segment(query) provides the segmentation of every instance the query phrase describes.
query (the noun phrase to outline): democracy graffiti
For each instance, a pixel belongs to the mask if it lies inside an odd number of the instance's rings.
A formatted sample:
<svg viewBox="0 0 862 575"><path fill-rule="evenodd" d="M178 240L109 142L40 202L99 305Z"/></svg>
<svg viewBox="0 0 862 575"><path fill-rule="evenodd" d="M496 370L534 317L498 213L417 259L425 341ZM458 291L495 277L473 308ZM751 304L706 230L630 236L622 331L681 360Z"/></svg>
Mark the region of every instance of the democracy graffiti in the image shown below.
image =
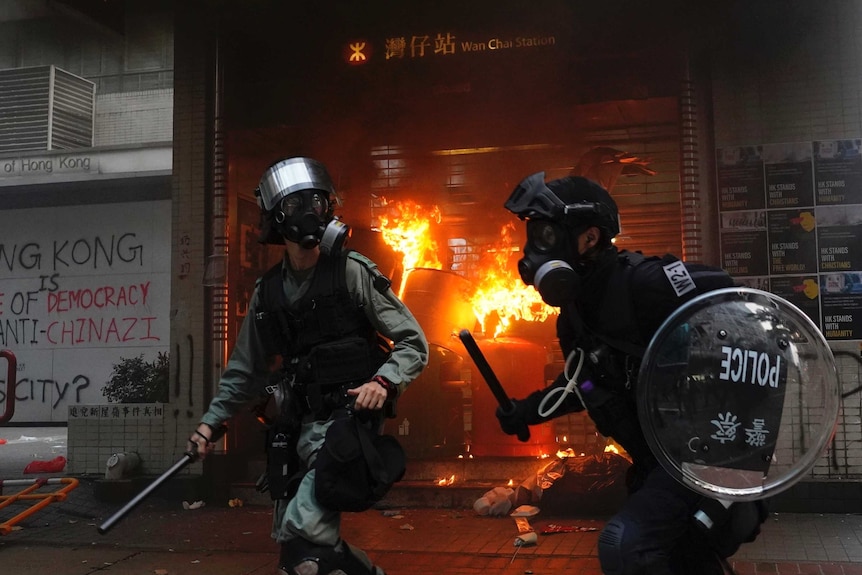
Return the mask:
<svg viewBox="0 0 862 575"><path fill-rule="evenodd" d="M150 281L116 285L107 284L92 288L82 288L71 290L60 289L60 278L55 275L52 279L52 288L16 292L7 299L6 293L0 292L0 345L7 347L27 345L34 346L43 343L52 346L68 346L97 344L119 344L131 342L160 342L160 337L154 333L154 323L158 318L152 315L134 313L137 308L149 310ZM109 315L88 312L107 310Z"/></svg>
<svg viewBox="0 0 862 575"><path fill-rule="evenodd" d="M129 344L136 342L148 345L161 340L157 326L158 316L151 311L159 307L150 302L154 287L152 280L140 281L111 281L111 275L122 264L124 273L142 268L144 261L144 245L133 232L54 240L49 242L0 243L0 269L15 273L36 273L30 277L24 277L0 283L0 345L7 347L45 347L104 346ZM99 275L62 277L61 270L93 269ZM63 284L74 282L74 287Z"/></svg>

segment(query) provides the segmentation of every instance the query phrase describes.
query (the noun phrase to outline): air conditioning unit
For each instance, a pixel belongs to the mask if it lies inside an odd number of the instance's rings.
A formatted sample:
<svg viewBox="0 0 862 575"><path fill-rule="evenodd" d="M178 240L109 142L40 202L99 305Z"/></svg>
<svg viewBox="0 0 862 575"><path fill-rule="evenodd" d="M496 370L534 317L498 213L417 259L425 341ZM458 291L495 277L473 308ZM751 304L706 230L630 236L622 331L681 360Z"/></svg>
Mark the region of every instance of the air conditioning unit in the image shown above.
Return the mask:
<svg viewBox="0 0 862 575"><path fill-rule="evenodd" d="M34 151L67 150L93 147L94 137L95 83L53 66L45 66L0 70L0 154L11 152Z"/></svg>

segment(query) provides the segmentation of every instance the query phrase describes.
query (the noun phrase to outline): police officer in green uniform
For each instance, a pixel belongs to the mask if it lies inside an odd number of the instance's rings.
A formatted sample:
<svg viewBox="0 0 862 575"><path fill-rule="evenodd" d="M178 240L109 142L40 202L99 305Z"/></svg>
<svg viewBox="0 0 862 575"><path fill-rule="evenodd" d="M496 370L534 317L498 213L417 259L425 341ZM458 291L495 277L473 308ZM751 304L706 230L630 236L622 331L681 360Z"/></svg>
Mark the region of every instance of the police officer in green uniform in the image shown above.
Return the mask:
<svg viewBox="0 0 862 575"><path fill-rule="evenodd" d="M288 448L291 456L279 459L269 452L269 487L274 503L272 537L281 545L279 572L289 575L324 575L335 572L350 575L381 574L364 553L340 538L340 510L324 507L315 495L315 462L335 416L346 411L376 431L381 428L384 407L393 402L427 365L429 346L416 319L389 287L389 282L369 259L344 247L350 229L333 215L336 194L326 166L311 158L295 157L276 162L265 171L256 192L262 212L261 242L285 244L284 261L265 274L259 281L216 395L189 440L202 456L212 447L213 431L237 413L242 406L261 397L268 390L275 394L279 414L269 437L274 452ZM280 357L281 365L273 378L272 359Z"/></svg>

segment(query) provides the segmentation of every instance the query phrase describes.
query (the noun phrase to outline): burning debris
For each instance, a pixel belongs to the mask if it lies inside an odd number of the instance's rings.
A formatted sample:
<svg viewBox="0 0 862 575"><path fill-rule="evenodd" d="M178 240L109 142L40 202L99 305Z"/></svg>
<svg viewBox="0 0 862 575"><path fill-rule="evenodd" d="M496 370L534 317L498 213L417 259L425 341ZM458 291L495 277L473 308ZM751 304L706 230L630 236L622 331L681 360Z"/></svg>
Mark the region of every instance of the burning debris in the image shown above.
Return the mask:
<svg viewBox="0 0 862 575"><path fill-rule="evenodd" d="M509 514L512 509L528 506L540 506L557 516L566 515L580 516L606 512L616 509L626 494L626 473L630 465L630 459L611 451L596 455L569 455L556 457L539 469L535 475L528 478L516 487L494 487L474 502L474 511L480 515L501 516Z"/></svg>

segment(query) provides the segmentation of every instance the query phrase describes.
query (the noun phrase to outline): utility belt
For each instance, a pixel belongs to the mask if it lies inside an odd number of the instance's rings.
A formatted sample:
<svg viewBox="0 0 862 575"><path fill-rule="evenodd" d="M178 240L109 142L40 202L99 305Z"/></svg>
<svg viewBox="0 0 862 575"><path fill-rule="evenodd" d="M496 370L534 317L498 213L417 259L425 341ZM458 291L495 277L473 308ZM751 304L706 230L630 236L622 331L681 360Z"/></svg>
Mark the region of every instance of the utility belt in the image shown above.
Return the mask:
<svg viewBox="0 0 862 575"><path fill-rule="evenodd" d="M589 371L595 374L596 378L594 382L604 386L610 391L616 392L633 390L637 379L640 367L640 358L615 349L605 343L601 343L588 352L587 356L591 366Z"/></svg>
<svg viewBox="0 0 862 575"><path fill-rule="evenodd" d="M282 374L270 385L265 390L274 397L278 415L277 420L282 423L297 424L308 419L321 420L328 420L334 411L347 407L352 399L347 395L347 390L357 387L365 382L348 383L321 384L297 382L293 375Z"/></svg>
<svg viewBox="0 0 862 575"><path fill-rule="evenodd" d="M358 382L354 384L334 384L292 383L292 389L297 401L297 406L301 411L303 416L310 415L316 420L328 420L334 411L347 407L352 399L347 395L347 390L357 387L365 382Z"/></svg>

